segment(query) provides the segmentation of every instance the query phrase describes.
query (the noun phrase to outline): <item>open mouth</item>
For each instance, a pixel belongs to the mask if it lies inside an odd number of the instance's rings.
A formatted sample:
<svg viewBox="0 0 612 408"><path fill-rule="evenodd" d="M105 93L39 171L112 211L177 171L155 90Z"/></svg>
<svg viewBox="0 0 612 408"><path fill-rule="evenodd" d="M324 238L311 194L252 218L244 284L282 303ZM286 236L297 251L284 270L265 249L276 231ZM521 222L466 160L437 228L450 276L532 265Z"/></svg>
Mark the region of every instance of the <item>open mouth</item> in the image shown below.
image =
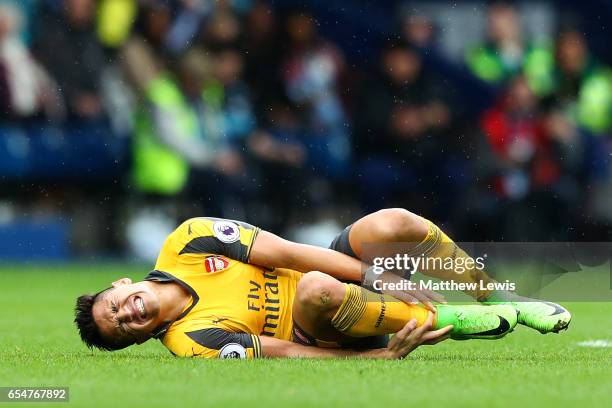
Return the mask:
<svg viewBox="0 0 612 408"><path fill-rule="evenodd" d="M133 307L134 317L135 317L141 322L145 321L145 320L147 316L146 309L144 304L144 300L140 297L138 296L134 296L132 301Z"/></svg>

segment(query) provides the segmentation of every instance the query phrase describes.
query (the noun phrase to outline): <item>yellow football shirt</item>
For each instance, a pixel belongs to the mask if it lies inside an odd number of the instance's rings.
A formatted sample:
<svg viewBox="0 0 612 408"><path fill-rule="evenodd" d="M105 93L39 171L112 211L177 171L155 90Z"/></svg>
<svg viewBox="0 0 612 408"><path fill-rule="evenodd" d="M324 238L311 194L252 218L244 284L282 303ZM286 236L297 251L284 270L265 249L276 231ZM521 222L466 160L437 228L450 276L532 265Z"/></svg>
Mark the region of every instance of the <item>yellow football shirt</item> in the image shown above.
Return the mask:
<svg viewBox="0 0 612 408"><path fill-rule="evenodd" d="M217 357L226 358L249 358L261 356L260 335L290 340L292 327L292 306L297 284L302 274L296 271L278 268L272 271L248 263L251 247L260 229L246 223L218 218L202 217L187 220L168 236L159 255L155 268L145 279L160 282L177 282L191 294L191 301L181 315L159 336L166 347L177 356Z"/></svg>

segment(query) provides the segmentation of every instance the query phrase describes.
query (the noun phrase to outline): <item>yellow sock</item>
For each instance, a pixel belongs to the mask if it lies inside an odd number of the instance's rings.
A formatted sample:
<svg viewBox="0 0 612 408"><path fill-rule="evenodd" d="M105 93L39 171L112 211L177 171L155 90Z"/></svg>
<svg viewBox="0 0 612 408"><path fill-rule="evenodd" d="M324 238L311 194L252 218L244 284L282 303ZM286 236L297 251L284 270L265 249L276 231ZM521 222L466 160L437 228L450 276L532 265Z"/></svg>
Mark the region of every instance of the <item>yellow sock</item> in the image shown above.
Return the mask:
<svg viewBox="0 0 612 408"><path fill-rule="evenodd" d="M476 263L472 257L459 247L438 227L428 220L429 225L429 230L425 239L412 250L410 252L412 256L417 257L423 256L432 260L445 260L449 258L457 265L464 265L464 271L459 274L457 268L446 269L442 267L443 262L432 262L428 265L434 267L421 270L424 274L445 280L452 280L462 283L477 283L477 289L465 291L476 299L481 300L488 298L492 291L479 289L481 280L484 287L490 282L496 282L489 277L483 269L476 267Z"/></svg>
<svg viewBox="0 0 612 408"><path fill-rule="evenodd" d="M346 284L346 291L341 305L332 319L332 324L337 330L354 337L362 337L394 333L400 330L411 319L416 319L418 327L427 320L428 310L418 305L410 305L396 299L389 295L377 294L366 289L352 284Z"/></svg>

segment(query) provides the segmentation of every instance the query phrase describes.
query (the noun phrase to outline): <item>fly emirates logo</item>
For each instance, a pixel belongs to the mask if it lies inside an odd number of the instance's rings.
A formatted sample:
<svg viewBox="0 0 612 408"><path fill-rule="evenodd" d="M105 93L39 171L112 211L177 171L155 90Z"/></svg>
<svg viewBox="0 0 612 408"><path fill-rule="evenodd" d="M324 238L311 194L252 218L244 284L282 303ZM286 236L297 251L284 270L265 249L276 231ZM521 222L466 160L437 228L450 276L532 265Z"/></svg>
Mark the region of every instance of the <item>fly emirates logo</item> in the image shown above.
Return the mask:
<svg viewBox="0 0 612 408"><path fill-rule="evenodd" d="M249 311L264 312L264 324L261 335L270 336L275 336L280 316L280 305L279 288L276 274L263 271L264 278L263 293L263 303L261 298L262 294L262 285L250 279L249 286L249 292L247 296L247 308Z"/></svg>

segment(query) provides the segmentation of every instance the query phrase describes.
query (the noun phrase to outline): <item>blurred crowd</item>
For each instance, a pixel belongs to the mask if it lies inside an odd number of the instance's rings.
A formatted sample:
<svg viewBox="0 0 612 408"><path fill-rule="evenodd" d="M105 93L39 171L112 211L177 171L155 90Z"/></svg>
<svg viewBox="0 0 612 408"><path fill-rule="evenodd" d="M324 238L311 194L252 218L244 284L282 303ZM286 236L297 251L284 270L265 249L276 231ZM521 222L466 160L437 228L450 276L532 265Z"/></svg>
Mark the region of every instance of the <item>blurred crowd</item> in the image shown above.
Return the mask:
<svg viewBox="0 0 612 408"><path fill-rule="evenodd" d="M444 225L464 240L609 240L611 181L608 164L612 148L612 70L591 53L580 24L559 20L553 37L536 41L525 35L518 10L511 2L497 2L486 5L486 31L479 42L466 46L462 61L453 60L438 46L438 27L429 15L400 11L395 31L381 42L373 59L348 58L342 46L324 36L315 14L304 7L279 9L262 0L0 0L0 126L107 126L119 138L130 138L129 165L120 181L122 198L143 215L169 208L191 216L195 213L245 219L281 234L292 226L345 215L344 224L364 213L388 206L405 206Z"/></svg>

